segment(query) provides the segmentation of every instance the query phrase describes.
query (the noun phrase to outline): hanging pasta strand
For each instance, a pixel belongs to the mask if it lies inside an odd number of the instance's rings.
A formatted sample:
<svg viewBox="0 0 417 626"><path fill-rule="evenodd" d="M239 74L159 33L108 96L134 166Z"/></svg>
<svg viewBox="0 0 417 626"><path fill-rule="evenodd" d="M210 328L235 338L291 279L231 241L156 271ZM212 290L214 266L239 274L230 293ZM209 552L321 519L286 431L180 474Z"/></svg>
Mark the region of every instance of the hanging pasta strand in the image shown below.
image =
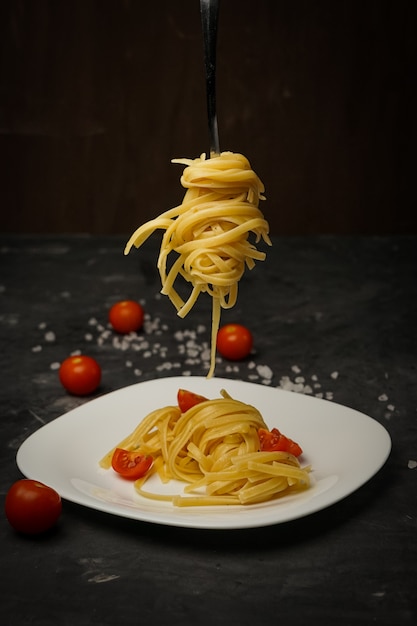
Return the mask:
<svg viewBox="0 0 417 626"><path fill-rule="evenodd" d="M182 204L163 213L158 217L140 226L131 236L125 247L125 254L129 253L133 245L138 249L156 229L164 229L157 266L160 274L163 294L168 296L181 318L189 313L201 293L208 293L212 298L211 360L208 378L213 375L215 367L216 338L220 323L221 309L231 308L236 304L238 293L238 284L246 269L253 269L255 262L265 260L266 252L259 251L255 246L262 240L270 246L269 226L259 208L259 202L264 199L264 186L243 155L230 152L225 152L207 160L204 154L195 159L173 159L174 163L186 165L180 180L186 191ZM189 298L184 301L174 285L180 275L190 286ZM168 258L172 252L175 257L168 268Z"/></svg>

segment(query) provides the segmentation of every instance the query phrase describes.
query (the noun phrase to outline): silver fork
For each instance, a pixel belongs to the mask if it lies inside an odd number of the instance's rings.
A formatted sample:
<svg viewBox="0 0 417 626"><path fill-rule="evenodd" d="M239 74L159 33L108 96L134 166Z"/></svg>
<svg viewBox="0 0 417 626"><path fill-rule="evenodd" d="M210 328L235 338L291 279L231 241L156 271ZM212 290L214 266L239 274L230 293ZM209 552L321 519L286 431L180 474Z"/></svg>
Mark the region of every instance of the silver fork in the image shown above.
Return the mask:
<svg viewBox="0 0 417 626"><path fill-rule="evenodd" d="M217 30L219 7L219 0L200 0L200 7L203 36L205 69L206 79L206 89L208 122L210 145L210 158L220 154L218 127L216 105L216 58Z"/></svg>

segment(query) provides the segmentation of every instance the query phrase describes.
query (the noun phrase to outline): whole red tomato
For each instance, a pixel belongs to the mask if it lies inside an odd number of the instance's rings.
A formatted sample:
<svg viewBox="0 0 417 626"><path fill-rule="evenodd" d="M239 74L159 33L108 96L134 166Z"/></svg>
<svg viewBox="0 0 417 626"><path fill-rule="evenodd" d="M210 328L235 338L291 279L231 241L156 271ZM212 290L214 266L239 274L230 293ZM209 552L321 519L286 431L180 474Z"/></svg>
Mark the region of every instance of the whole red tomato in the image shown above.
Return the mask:
<svg viewBox="0 0 417 626"><path fill-rule="evenodd" d="M70 356L62 362L59 371L59 377L62 384L66 390L72 394L82 396L92 393L98 388L101 380L101 368L97 361L88 355Z"/></svg>
<svg viewBox="0 0 417 626"><path fill-rule="evenodd" d="M253 336L249 329L240 324L231 323L225 325L219 329L217 336L217 348L220 354L225 358L229 360L239 360L243 359L249 355L252 349L253 343Z"/></svg>
<svg viewBox="0 0 417 626"><path fill-rule="evenodd" d="M109 321L115 331L121 334L127 334L131 332L139 330L143 326L144 316L144 310L140 304L131 300L126 300L115 303L110 309L109 314Z"/></svg>
<svg viewBox="0 0 417 626"><path fill-rule="evenodd" d="M14 529L19 532L32 535L41 533L48 530L54 526L60 516L62 509L62 503L60 495L53 489L46 485L38 481L29 479L22 479L14 483L9 490L6 496L5 505L5 513L9 522Z"/></svg>

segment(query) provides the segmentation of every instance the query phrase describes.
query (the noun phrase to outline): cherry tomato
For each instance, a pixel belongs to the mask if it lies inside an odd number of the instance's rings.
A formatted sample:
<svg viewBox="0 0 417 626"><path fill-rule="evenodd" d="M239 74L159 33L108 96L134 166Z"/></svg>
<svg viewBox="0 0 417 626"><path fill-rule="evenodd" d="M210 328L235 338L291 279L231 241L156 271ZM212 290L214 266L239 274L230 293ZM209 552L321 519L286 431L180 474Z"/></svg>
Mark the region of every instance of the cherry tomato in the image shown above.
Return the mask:
<svg viewBox="0 0 417 626"><path fill-rule="evenodd" d="M66 390L72 394L82 396L87 395L95 391L99 385L101 380L101 368L97 361L91 357L83 355L69 357L62 362L59 371L59 377L62 384Z"/></svg>
<svg viewBox="0 0 417 626"><path fill-rule="evenodd" d="M112 466L114 470L123 477L131 480L135 480L145 475L150 468L153 462L153 456L141 454L140 451L130 451L117 447L113 454L112 461Z"/></svg>
<svg viewBox="0 0 417 626"><path fill-rule="evenodd" d="M186 412L189 409L198 404L208 400L203 396L183 389L179 389L177 396L178 405L182 413Z"/></svg>
<svg viewBox="0 0 417 626"><path fill-rule="evenodd" d="M32 535L41 533L47 531L55 525L62 511L62 504L60 495L53 489L46 485L38 481L29 479L21 479L14 483L9 490L6 496L5 503L5 513L8 520L12 527L19 532Z"/></svg>
<svg viewBox="0 0 417 626"><path fill-rule="evenodd" d="M121 334L127 334L131 332L139 330L143 326L144 316L144 310L140 304L131 300L126 300L115 303L111 308L109 312L109 321L115 331Z"/></svg>
<svg viewBox="0 0 417 626"><path fill-rule="evenodd" d="M280 451L287 452L297 457L302 454L302 448L295 442L281 433L278 429L274 428L270 431L262 428L258 430L258 435L260 443L260 447L261 451Z"/></svg>
<svg viewBox="0 0 417 626"><path fill-rule="evenodd" d="M253 343L253 338L249 329L242 325L231 323L225 325L219 329L217 336L217 348L222 356L229 360L239 360L243 359L249 355L252 349Z"/></svg>

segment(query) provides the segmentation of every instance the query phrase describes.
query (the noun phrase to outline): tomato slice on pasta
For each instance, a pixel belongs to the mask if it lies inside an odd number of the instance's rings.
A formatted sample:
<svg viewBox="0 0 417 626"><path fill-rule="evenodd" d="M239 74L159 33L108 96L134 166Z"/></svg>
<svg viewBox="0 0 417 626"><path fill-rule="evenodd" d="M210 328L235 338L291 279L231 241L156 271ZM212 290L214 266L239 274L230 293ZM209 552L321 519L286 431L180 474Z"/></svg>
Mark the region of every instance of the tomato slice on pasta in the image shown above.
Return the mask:
<svg viewBox="0 0 417 626"><path fill-rule="evenodd" d="M257 430L260 444L260 451L278 451L287 452L297 457L302 454L302 449L299 444L284 435L275 427L271 431L261 428Z"/></svg>
<svg viewBox="0 0 417 626"><path fill-rule="evenodd" d="M193 392L182 389L178 389L177 398L178 405L182 413L186 412L188 410L194 406L198 404L208 400L204 396L197 394Z"/></svg>
<svg viewBox="0 0 417 626"><path fill-rule="evenodd" d="M153 456L141 454L140 451L130 451L120 448L116 448L112 457L112 468L123 477L132 480L138 479L145 475L152 465L153 461Z"/></svg>

